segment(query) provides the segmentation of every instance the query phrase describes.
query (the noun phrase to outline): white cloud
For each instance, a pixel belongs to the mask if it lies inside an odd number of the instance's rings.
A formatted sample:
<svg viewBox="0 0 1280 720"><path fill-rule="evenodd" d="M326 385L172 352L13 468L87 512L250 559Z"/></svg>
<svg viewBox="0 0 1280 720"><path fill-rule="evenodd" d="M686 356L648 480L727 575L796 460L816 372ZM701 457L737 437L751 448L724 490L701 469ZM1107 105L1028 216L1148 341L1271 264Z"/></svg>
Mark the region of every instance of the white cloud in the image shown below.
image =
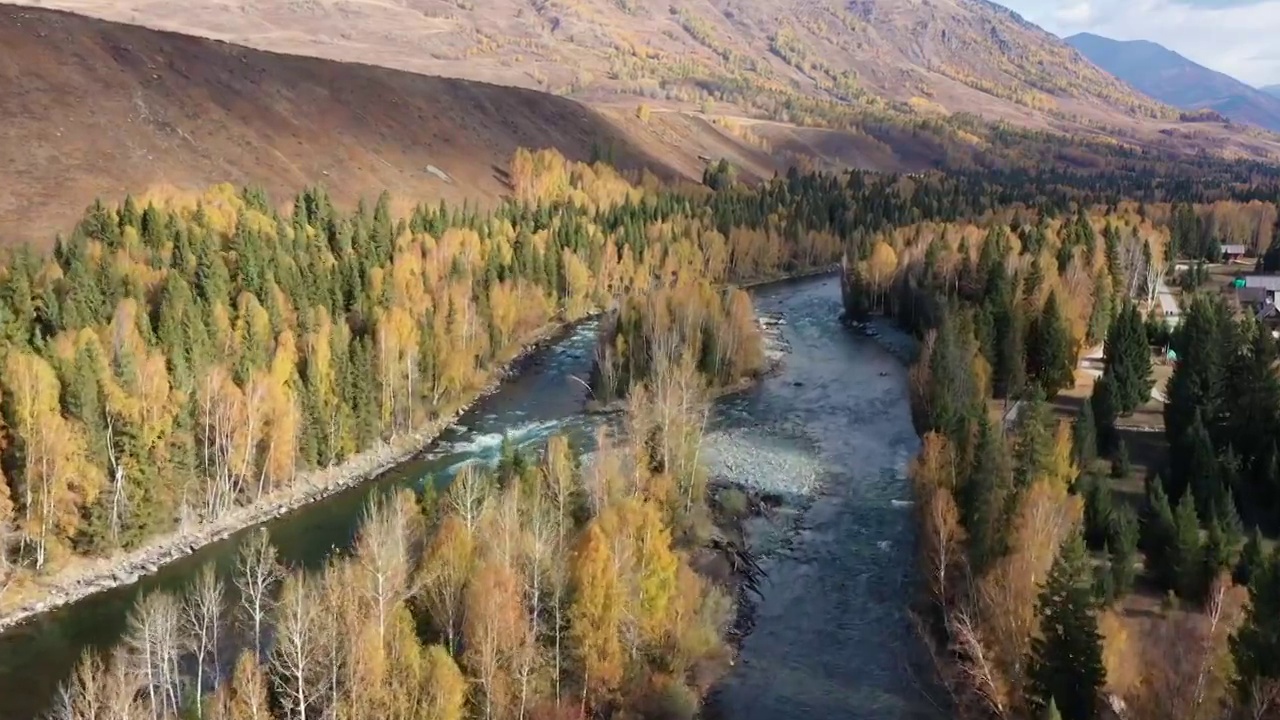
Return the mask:
<svg viewBox="0 0 1280 720"><path fill-rule="evenodd" d="M997 0L1034 22L1062 36L1085 31L1121 40L1145 39L1159 43L1197 62L1255 85L1280 83L1280 50L1273 39L1280 36L1280 0L1085 0Z"/></svg>

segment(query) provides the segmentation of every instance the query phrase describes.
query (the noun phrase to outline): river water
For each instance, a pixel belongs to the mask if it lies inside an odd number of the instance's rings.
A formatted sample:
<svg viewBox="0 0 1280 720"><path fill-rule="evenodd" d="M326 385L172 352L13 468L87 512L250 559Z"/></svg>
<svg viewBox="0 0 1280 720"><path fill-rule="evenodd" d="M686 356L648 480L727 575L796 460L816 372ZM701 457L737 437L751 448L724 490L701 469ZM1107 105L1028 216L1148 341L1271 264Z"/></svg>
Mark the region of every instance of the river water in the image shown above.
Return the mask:
<svg viewBox="0 0 1280 720"><path fill-rule="evenodd" d="M785 502L773 518L754 521L747 535L770 575L757 608L755 629L744 644L738 664L713 695L713 708L721 718L779 720L792 717L906 719L937 717L921 689L920 650L905 615L913 556L909 490L903 471L919 444L910 422L904 365L877 343L852 335L838 324L839 285L829 277L768 286L754 292L758 309L785 317L783 336L792 349L781 372L750 391L719 402L709 437L707 454L712 471L780 495ZM266 525L284 561L313 567L335 548L348 547L369 495L446 479L467 461L496 461L504 435L518 444L539 445L552 433L566 433L584 448L598 419L580 414L587 390L575 379L588 377L596 325L588 322L530 358L526 371L480 402L420 455L376 480L298 510ZM115 643L125 628L128 610L139 595L158 589L179 590L207 562L229 570L242 534L210 546L136 584L100 594L42 616L0 635L0 719L25 720L43 711L83 649ZM886 330L883 338L903 340Z"/></svg>

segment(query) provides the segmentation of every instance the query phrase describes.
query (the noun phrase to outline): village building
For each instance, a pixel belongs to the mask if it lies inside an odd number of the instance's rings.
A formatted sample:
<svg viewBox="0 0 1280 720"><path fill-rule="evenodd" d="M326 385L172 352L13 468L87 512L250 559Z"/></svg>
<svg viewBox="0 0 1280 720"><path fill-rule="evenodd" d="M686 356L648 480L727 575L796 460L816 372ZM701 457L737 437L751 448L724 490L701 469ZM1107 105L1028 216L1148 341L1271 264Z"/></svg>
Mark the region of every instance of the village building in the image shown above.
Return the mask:
<svg viewBox="0 0 1280 720"><path fill-rule="evenodd" d="M1280 275L1248 275L1243 278L1244 282L1244 289L1260 289L1264 294L1264 304L1268 303L1275 304L1277 291L1280 291Z"/></svg>
<svg viewBox="0 0 1280 720"><path fill-rule="evenodd" d="M1225 244L1220 246L1221 256L1222 262L1227 263L1233 262L1246 256L1247 252L1246 246L1242 244Z"/></svg>

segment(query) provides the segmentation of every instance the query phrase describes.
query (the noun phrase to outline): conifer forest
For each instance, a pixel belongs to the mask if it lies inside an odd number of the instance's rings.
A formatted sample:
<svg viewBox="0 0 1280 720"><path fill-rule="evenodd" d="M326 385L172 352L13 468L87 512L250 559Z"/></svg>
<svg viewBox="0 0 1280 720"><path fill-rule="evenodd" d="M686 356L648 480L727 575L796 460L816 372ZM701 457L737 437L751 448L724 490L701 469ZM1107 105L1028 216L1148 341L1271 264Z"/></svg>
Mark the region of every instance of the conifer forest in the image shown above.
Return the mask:
<svg viewBox="0 0 1280 720"><path fill-rule="evenodd" d="M589 456L557 434L536 451L507 447L497 467L466 466L448 484L371 499L353 545L312 571L286 565L263 530L241 543L229 574L208 567L187 589L143 596L115 646L88 649L50 704L49 716L63 720L206 718L223 720L693 718L736 652L730 639L744 582L709 570L708 549L731 547L737 520L714 495L702 450L713 400L766 374L765 343L747 284L839 268L844 323L889 320L919 342L908 390L922 448L910 467L918 560L908 604L949 717L1064 720L1277 718L1280 703L1280 403L1277 343L1270 329L1202 279L1228 244L1246 246L1260 268L1276 254L1278 177L1261 166L1210 161L1167 176L1119 151L1108 168L931 172L914 175L798 172L745 184L721 161L699 183L674 184L524 149L511 161L511 196L496 206L399 205L390 194L344 209L316 185L282 206L256 189L220 185L193 199L103 199L45 255L19 247L0 268L0 611L22 606L54 579L298 491L316 477L453 417L501 376L511 360L556 329L601 316L589 391L621 427L599 431ZM1132 423L1159 394L1158 427L1136 434ZM1167 323L1159 299L1177 285L1181 320ZM1097 347L1096 373L1081 369Z"/></svg>

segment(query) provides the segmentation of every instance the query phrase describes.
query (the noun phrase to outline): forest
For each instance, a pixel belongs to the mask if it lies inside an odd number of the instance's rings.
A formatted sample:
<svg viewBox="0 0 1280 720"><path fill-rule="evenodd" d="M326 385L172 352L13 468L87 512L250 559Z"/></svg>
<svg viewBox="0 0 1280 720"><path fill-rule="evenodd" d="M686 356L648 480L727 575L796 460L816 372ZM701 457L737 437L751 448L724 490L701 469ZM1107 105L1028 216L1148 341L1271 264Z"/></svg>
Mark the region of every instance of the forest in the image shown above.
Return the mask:
<svg viewBox="0 0 1280 720"><path fill-rule="evenodd" d="M1264 536L1274 534L1278 480L1274 436L1280 414L1276 342L1250 314L1241 319L1216 290L1190 293L1176 329L1143 317L1175 259L1213 257L1222 238L1233 237L1260 254L1272 247L1273 205L1225 200L1212 203L1084 205L1057 217L1025 207L1008 208L971 223L923 223L884 232L851 247L844 274L845 311L854 318L881 311L924 338L921 357L912 372L913 411L925 441L912 473L917 496L924 597L917 611L922 635L930 640L952 698L965 716L1088 719L1121 711L1126 719L1268 717L1277 710L1276 575L1280 559ZM1154 347L1177 353L1164 407L1165 458L1152 467L1137 503L1113 494L1113 478L1126 477L1130 458L1116 424L1150 399ZM1078 359L1092 346L1105 347L1103 371L1074 411L1057 396L1080 383ZM1162 619L1136 636L1129 609L1135 593L1164 598Z"/></svg>
<svg viewBox="0 0 1280 720"><path fill-rule="evenodd" d="M927 217L946 221L988 213L1004 195L1024 187L1029 200L1052 184L1063 207L1072 195L1056 180L999 185L974 176L910 178L869 173L788 175L751 188L734 182L716 192L703 185L663 187L650 177L627 179L604 166L568 162L552 151L521 152L512 160L513 198L494 210L419 205L407 217L393 218L389 195L347 213L331 205L321 187L303 192L283 214L258 191L221 186L187 201L96 203L48 258L19 247L0 268L1 406L4 418L0 492L0 584L12 599L34 575L48 575L84 556L110 556L165 533L185 532L240 507L295 489L310 476L448 415L475 395L500 366L545 329L608 307L616 297L670 285L692 267L709 283L757 280L830 265L842 256L844 241ZM744 321L741 302L723 305Z"/></svg>
<svg viewBox="0 0 1280 720"><path fill-rule="evenodd" d="M1200 183L1139 172L1001 171L908 175L791 173L749 187L721 163L700 184L667 185L545 152L520 151L512 161L512 198L493 209L420 205L396 219L389 195L345 212L314 187L280 208L252 188L215 187L199 198L95 203L49 258L18 248L0 270L2 448L0 586L17 598L28 584L90 557L108 557L268 498L465 405L506 362L546 329L606 311L591 386L597 400L621 402L625 430L583 458L558 437L538 457L510 451L493 472L470 467L446 488L371 503L355 549L313 573L281 566L264 535L245 545L231 579L208 572L184 595L153 594L139 605L119 646L86 655L58 699L57 718L208 717L689 717L730 654L722 636L735 611L732 591L708 558L721 519L696 456L712 393L761 372L760 339L749 297L732 285L842 264L843 303L850 319L884 313L921 338L921 359L911 373L913 409L925 447L914 465L924 598L916 615L956 706L968 716L1094 718L1113 700L1137 718L1218 718L1279 699L1280 558L1268 549L1280 484L1274 432L1280 413L1274 342L1249 321L1236 321L1219 298L1196 295L1173 333L1143 317L1176 258L1207 259L1226 243L1271 249L1275 199L1243 169L1209 165ZM1106 476L1128 460L1115 426L1151 392L1151 346L1177 349L1165 427L1175 454L1150 478L1137 508L1110 496ZM1129 638L1116 608L1137 591L1156 589L1180 609L1153 638ZM1078 357L1097 344L1106 347L1105 371L1070 418L1053 402L1075 386Z"/></svg>

